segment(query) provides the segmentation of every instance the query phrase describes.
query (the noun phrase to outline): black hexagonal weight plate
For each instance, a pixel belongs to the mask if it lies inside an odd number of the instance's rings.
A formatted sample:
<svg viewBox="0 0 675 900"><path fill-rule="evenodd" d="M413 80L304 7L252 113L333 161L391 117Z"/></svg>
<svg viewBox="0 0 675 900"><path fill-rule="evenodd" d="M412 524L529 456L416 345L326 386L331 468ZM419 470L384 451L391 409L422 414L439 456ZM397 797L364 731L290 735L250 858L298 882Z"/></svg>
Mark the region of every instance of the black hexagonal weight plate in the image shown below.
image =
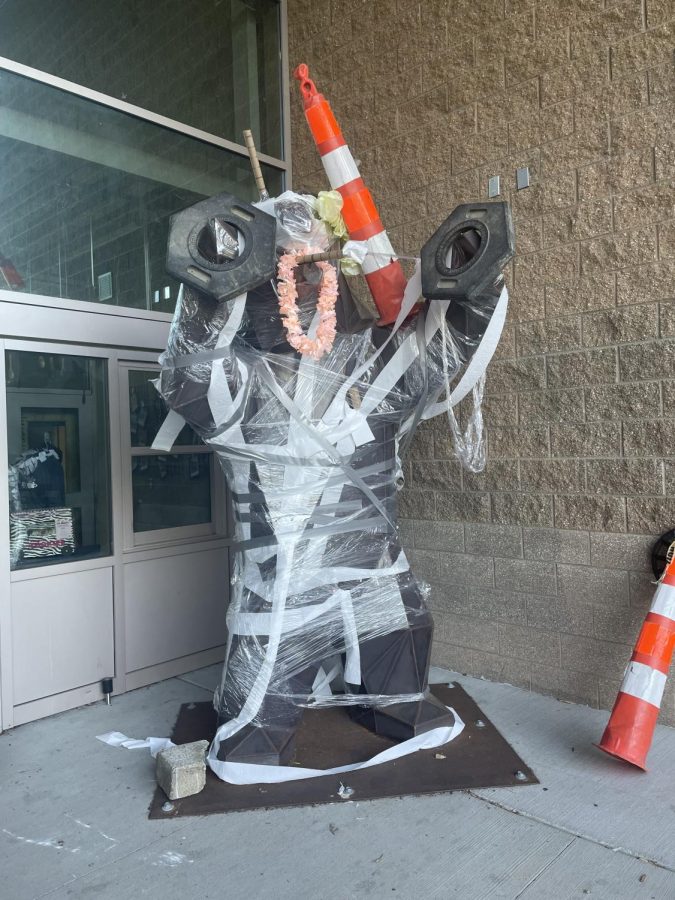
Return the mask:
<svg viewBox="0 0 675 900"><path fill-rule="evenodd" d="M451 214L423 247L421 251L422 294L426 299L470 299L478 294L495 278L514 254L515 248L513 228L509 203L504 202L461 204ZM448 256L451 251L453 258L448 265Z"/></svg>
<svg viewBox="0 0 675 900"><path fill-rule="evenodd" d="M273 277L276 270L275 240L276 234L276 223L273 217L228 193L221 193L171 216L167 251L166 268L169 274L218 300L226 300L259 286ZM243 235L244 245L242 252L234 258L219 257L206 251L208 240L204 240L205 233L212 227L210 223L214 218L237 229Z"/></svg>

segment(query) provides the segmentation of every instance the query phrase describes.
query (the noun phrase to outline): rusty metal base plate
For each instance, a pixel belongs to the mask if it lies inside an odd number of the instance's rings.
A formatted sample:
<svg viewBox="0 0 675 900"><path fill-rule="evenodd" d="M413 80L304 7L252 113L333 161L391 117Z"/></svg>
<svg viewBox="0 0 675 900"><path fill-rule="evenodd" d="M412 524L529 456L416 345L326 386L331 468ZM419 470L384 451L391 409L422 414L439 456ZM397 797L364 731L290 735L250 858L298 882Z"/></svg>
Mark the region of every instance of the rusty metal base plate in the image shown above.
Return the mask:
<svg viewBox="0 0 675 900"><path fill-rule="evenodd" d="M357 801L492 787L538 784L538 778L515 752L461 686L432 685L432 693L445 704L453 707L465 722L466 728L453 742L435 750L420 751L391 762L337 776L327 776L276 784L232 785L221 781L208 769L206 786L200 794L172 802L172 810L161 809L168 798L158 787L149 808L149 819L161 819L250 810L345 802L337 795L341 781L355 791L350 800ZM365 760L391 746L394 742L371 732L351 720L345 708L333 707L306 711L297 736L296 763L305 767L326 769ZM178 744L214 737L216 718L211 702L182 705L171 739Z"/></svg>

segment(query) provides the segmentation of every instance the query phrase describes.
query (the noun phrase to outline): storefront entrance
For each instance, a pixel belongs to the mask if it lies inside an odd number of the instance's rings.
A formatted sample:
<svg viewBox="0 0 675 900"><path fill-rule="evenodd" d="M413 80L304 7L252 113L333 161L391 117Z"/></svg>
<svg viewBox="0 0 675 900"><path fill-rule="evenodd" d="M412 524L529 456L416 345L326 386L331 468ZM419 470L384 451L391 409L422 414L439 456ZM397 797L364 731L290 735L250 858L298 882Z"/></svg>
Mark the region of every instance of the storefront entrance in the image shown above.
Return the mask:
<svg viewBox="0 0 675 900"><path fill-rule="evenodd" d="M4 728L101 698L101 679L112 676L118 693L222 659L229 580L225 486L210 453L186 428L170 452L153 451L150 443L165 413L152 384L178 295L179 283L166 273L166 251L171 215L209 196L227 191L246 201L259 197L241 130L253 130L268 190L274 196L290 185L286 8L284 0L231 0L211 6L174 0L152 5L107 2L103 20L97 4L35 3L7 0L0 4L0 457L7 462L7 477L0 478L0 727Z"/></svg>
<svg viewBox="0 0 675 900"><path fill-rule="evenodd" d="M25 296L0 302L3 326L1 374L4 454L8 462L8 477L0 489L0 501L9 512L1 517L5 552L0 568L0 669L3 728L102 698L101 679L112 676L115 693L130 689L222 659L229 580L225 485L212 454L187 427L169 453L152 450L151 444L166 412L153 384L170 317L144 319L134 311L98 307L88 304L50 306L44 298ZM103 339L114 340L116 346L100 346Z"/></svg>

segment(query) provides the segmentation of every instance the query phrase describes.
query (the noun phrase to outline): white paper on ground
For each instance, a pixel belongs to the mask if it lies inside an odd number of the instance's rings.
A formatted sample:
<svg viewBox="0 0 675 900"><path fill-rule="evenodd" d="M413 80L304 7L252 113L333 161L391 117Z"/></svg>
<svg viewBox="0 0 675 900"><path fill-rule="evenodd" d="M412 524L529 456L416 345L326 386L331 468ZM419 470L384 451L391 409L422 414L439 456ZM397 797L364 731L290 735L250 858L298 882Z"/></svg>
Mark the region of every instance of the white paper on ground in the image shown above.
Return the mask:
<svg viewBox="0 0 675 900"><path fill-rule="evenodd" d="M155 758L159 752L175 745L169 738L148 737L145 739L133 739L120 732L115 731L96 736L96 739L113 747L123 747L130 750L137 749L150 749L151 755Z"/></svg>
<svg viewBox="0 0 675 900"><path fill-rule="evenodd" d="M363 762L324 770L304 768L293 766L275 766L226 762L221 761L212 756L213 744L207 759L209 766L221 780L234 784L276 783L339 774L363 769L400 758L420 750L434 749L450 742L461 733L465 725L453 708L447 707L454 717L453 726L435 728L423 734L397 744Z"/></svg>
<svg viewBox="0 0 675 900"><path fill-rule="evenodd" d="M233 784L277 783L344 773L363 769L394 760L423 749L434 749L450 742L462 732L465 725L454 709L448 707L454 718L453 725L433 729L423 734L397 744L363 762L324 770L304 768L292 766L275 766L224 762L211 757L212 748L209 752L208 762L210 767L220 779ZM144 740L130 738L125 734L115 731L96 736L97 739L111 746L129 749L150 749L153 758L162 750L175 745L169 738L148 737Z"/></svg>

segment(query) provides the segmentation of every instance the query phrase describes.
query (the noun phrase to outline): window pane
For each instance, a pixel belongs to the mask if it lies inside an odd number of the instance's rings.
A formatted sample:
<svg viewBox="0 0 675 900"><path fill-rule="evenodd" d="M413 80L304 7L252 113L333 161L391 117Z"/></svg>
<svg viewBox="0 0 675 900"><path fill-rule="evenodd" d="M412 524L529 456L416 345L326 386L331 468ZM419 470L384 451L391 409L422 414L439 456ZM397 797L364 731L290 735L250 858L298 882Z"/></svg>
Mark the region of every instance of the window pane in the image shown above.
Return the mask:
<svg viewBox="0 0 675 900"><path fill-rule="evenodd" d="M210 453L196 453L195 454L138 456L132 456L133 526L135 532L140 532L207 523L211 522L211 492Z"/></svg>
<svg viewBox="0 0 675 900"><path fill-rule="evenodd" d="M252 128L261 151L281 157L281 111L279 3L274 0L214 0L210 4L193 0L161 0L131 4L123 0L72 4L72 0L5 0L0 6L0 55L240 143L243 128Z"/></svg>
<svg viewBox="0 0 675 900"><path fill-rule="evenodd" d="M152 370L128 370L129 384L130 432L132 447L150 447L168 412L168 408L152 383L160 373ZM176 445L189 446L199 445L203 443L201 439L187 424L181 432L175 442Z"/></svg>
<svg viewBox="0 0 675 900"><path fill-rule="evenodd" d="M85 357L7 350L6 357L10 519L10 556L12 569L89 557L108 555L111 551L109 442L108 425L106 360Z"/></svg>
<svg viewBox="0 0 675 900"><path fill-rule="evenodd" d="M0 288L169 313L174 309L179 284L164 272L169 215L213 194L228 190L245 200L258 198L248 159L0 69ZM265 167L265 177L272 194L281 190L281 172Z"/></svg>

